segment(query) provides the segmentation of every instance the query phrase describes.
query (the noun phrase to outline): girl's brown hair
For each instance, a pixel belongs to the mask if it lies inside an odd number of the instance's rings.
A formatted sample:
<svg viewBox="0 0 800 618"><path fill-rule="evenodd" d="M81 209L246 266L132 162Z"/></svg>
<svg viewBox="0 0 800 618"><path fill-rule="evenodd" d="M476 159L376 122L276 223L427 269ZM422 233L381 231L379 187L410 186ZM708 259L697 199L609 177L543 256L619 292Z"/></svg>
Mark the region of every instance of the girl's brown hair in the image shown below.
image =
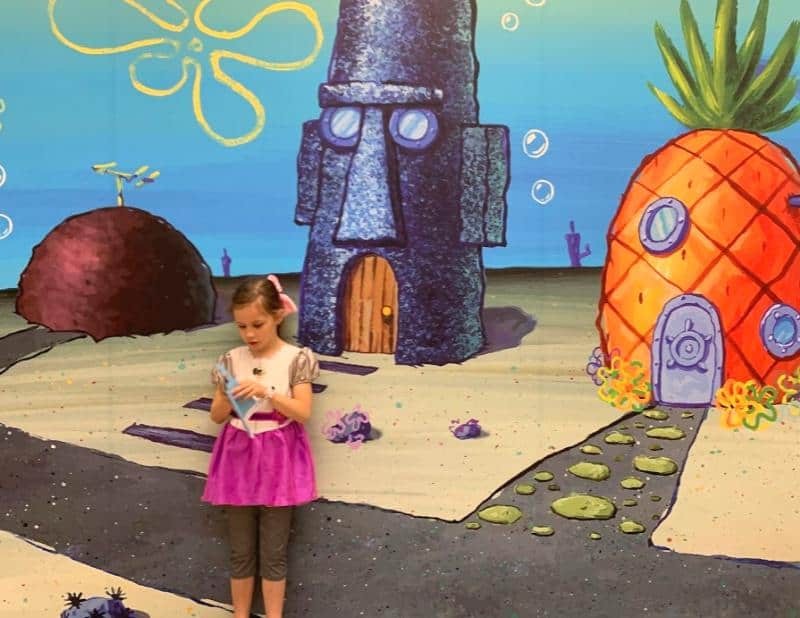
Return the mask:
<svg viewBox="0 0 800 618"><path fill-rule="evenodd" d="M229 312L233 314L234 309L248 305L255 301L259 302L262 309L267 313L274 316L280 312L283 308L283 304L278 292L272 282L266 278L251 278L241 283L234 292L229 307Z"/></svg>

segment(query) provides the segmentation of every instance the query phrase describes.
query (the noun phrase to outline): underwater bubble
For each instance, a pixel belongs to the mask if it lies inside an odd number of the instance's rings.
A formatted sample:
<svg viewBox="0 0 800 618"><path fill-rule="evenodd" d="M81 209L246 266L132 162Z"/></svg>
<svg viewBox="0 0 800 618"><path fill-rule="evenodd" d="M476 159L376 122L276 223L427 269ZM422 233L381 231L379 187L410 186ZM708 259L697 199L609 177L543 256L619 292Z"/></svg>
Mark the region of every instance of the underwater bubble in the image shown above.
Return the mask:
<svg viewBox="0 0 800 618"><path fill-rule="evenodd" d="M10 217L4 214L0 213L0 240L4 239L9 236L10 236L13 230L13 222Z"/></svg>
<svg viewBox="0 0 800 618"><path fill-rule="evenodd" d="M4 185L7 178L7 176L5 168L0 164L0 188Z"/></svg>
<svg viewBox="0 0 800 618"><path fill-rule="evenodd" d="M525 0L525 1L528 6L535 7L541 7L545 5L546 4L546 0Z"/></svg>
<svg viewBox="0 0 800 618"><path fill-rule="evenodd" d="M528 157L534 158L538 158L544 155L549 150L549 139L544 131L537 129L530 129L525 135L523 139L523 150Z"/></svg>
<svg viewBox="0 0 800 618"><path fill-rule="evenodd" d="M531 193L533 200L542 205L545 205L553 199L555 192L555 187L549 180L541 179L534 182L532 186Z"/></svg>
<svg viewBox="0 0 800 618"><path fill-rule="evenodd" d="M510 12L504 13L501 18L501 25L505 30L510 31L515 31L519 26L519 18L516 13Z"/></svg>

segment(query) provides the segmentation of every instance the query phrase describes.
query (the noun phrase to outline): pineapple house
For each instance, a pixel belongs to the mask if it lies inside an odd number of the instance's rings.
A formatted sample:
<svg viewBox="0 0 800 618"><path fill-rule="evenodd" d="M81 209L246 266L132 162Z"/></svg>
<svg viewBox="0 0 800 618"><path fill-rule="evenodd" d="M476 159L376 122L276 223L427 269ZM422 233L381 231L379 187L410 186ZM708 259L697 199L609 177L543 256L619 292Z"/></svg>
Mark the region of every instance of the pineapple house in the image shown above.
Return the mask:
<svg viewBox="0 0 800 618"><path fill-rule="evenodd" d="M769 1L760 0L750 30L739 48L736 44L736 0L718 1L712 57L704 45L687 0L681 2L681 17L689 61L685 60L658 23L654 33L670 77L678 92L680 101L651 85L651 90L673 116L690 129L645 158L632 177L609 228L607 260L603 272L597 324L604 354L642 362L650 371L654 402L666 405L712 406L717 391L728 378L774 385L780 373L791 373L800 366L800 191L800 173L792 153L762 135L786 127L800 119L800 105L789 106L797 95L797 79L790 76L798 47L800 22L792 22L767 63L761 67Z"/></svg>

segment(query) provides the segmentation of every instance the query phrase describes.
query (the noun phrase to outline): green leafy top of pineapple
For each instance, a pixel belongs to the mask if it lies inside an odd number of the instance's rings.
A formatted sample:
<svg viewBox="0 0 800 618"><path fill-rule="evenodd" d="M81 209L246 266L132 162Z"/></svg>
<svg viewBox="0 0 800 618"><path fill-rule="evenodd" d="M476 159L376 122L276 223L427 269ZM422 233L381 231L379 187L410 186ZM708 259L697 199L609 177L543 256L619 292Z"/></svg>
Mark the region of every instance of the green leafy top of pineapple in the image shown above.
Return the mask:
<svg viewBox="0 0 800 618"><path fill-rule="evenodd" d="M718 0L713 41L713 58L709 53L699 33L697 22L687 0L681 0L680 16L689 62L685 61L660 24L655 23L655 37L669 75L683 104L648 82L648 87L674 117L689 128L730 128L761 132L781 130L800 119L800 104L787 110L797 91L798 79L790 74L794 65L800 42L800 21L792 21L763 70L757 74L757 68L763 52L769 1L760 0L750 29L738 49L736 42L737 0Z"/></svg>

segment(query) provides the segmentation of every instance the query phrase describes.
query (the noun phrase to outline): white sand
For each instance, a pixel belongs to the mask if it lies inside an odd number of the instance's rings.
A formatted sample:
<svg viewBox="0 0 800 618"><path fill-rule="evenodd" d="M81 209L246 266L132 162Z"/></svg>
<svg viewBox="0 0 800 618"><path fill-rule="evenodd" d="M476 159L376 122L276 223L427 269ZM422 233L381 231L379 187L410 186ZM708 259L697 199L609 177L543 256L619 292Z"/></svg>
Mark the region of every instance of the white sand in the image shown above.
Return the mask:
<svg viewBox="0 0 800 618"><path fill-rule="evenodd" d="M112 588L121 588L125 598L123 602L126 607L143 612L152 618L183 616L187 618L216 618L231 617L231 607L212 601L202 601L212 606L206 606L189 599L136 584L129 580L109 574L54 552L51 548L40 545L6 532L0 531L0 554L3 558L0 562L0 618L55 618L65 607L65 597L67 593L82 592L84 599L97 596L106 597L105 590Z"/></svg>
<svg viewBox="0 0 800 618"><path fill-rule="evenodd" d="M620 414L597 398L595 387L583 371L596 340L594 290L557 280L496 285L486 297L488 306L521 306L539 321L519 347L481 356L459 365L412 367L395 365L391 355L349 354L327 360L378 366L377 371L366 377L323 371L317 382L328 385L326 392L316 395L313 417L306 425L315 455L319 493L327 500L366 504L419 516L459 521L508 480L547 455L582 441L587 435L615 421ZM121 433L133 423L181 428L215 436L220 430L203 411L183 408L184 403L213 393L208 374L216 355L240 343L234 324L227 324L190 333L111 339L96 343L87 338L59 345L50 352L14 366L0 377L0 422L45 439L63 441L119 455L137 463L205 473L210 454L159 444ZM381 438L354 448L328 442L321 433L328 410L350 410L358 403L367 411ZM457 440L449 431L450 420L477 418L488 435L468 440Z"/></svg>
<svg viewBox="0 0 800 618"><path fill-rule="evenodd" d="M670 514L655 531L652 537L653 544L683 553L800 563L800 490L797 482L800 463L800 417L797 410L781 405L779 421L758 432L742 429L735 431L720 426L718 411L711 410L692 447L681 480L676 504Z"/></svg>

